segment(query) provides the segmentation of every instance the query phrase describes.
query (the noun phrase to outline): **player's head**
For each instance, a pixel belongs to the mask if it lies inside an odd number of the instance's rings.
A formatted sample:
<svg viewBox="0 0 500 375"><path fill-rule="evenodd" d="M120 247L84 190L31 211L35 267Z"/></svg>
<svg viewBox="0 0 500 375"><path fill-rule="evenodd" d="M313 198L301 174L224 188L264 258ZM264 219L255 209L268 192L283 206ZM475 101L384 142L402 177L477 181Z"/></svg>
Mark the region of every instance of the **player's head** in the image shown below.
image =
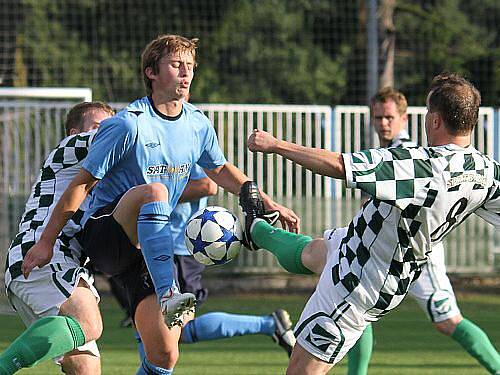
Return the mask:
<svg viewBox="0 0 500 375"><path fill-rule="evenodd" d="M97 101L93 102L83 102L76 105L68 112L66 119L65 127L66 135L71 135L92 130L97 128L101 121L114 115L115 111L106 103Z"/></svg>
<svg viewBox="0 0 500 375"><path fill-rule="evenodd" d="M449 135L453 137L461 137L470 135L478 121L479 109L481 101L481 95L471 82L456 74L450 73L443 73L433 78L427 98L427 106L428 112L426 116L426 129L429 140L429 144L432 144L430 132L441 124L443 125Z"/></svg>
<svg viewBox="0 0 500 375"><path fill-rule="evenodd" d="M152 95L155 85L163 88L167 90L172 89L178 97L184 97L189 93L189 89L196 64L196 51L198 39L188 39L184 37L176 35L160 35L146 46L141 57L141 64L143 75L144 84L148 95Z"/></svg>
<svg viewBox="0 0 500 375"><path fill-rule="evenodd" d="M379 138L381 146L385 147L391 142L404 127L407 120L407 101L404 95L400 92L391 87L386 87L379 90L370 100L371 121Z"/></svg>

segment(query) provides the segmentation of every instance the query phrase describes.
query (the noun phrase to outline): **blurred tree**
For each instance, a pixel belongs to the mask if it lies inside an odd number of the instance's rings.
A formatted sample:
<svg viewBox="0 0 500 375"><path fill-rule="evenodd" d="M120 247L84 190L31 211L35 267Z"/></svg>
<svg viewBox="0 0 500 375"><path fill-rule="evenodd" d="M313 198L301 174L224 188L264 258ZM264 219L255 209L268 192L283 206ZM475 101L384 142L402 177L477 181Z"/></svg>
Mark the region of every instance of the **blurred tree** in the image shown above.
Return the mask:
<svg viewBox="0 0 500 375"><path fill-rule="evenodd" d="M16 19L14 46L9 51L5 66L17 64L3 73L6 82L22 82L35 86L87 86L92 88L96 99L112 101L129 101L143 94L140 66L140 54L146 43L160 33L174 33L200 38L199 63L192 97L194 102L233 102L323 104L366 104L366 14L363 1L332 0L213 0L201 2L197 0L149 0L145 2L126 0L17 0L18 11L23 14ZM500 21L500 1L494 0L380 0L380 22L382 26L380 75L388 83L394 66L394 85L406 93L411 104L422 105L428 85L433 76L445 69L465 74L482 90L484 105L499 105L500 95L500 37L498 27L491 27Z"/></svg>
<svg viewBox="0 0 500 375"><path fill-rule="evenodd" d="M500 20L500 1L496 0L483 0L481 1L463 1L461 5L464 13L468 15L472 23L481 28L486 36L487 49L486 54L480 56L467 62L467 66L470 73L469 78L471 78L481 91L483 104L491 106L500 106L500 28L498 24ZM487 27L494 24L497 27Z"/></svg>
<svg viewBox="0 0 500 375"><path fill-rule="evenodd" d="M92 86L92 78L89 64L90 58L90 46L79 39L81 35L78 30L65 27L62 16L63 12L56 2L48 0L23 0L24 21L17 31L23 36L17 40L23 45L17 46L24 49L24 62L28 67L28 85L35 78L39 86Z"/></svg>
<svg viewBox="0 0 500 375"><path fill-rule="evenodd" d="M333 58L314 43L310 27L307 23L307 11L312 7L309 1L256 0L252 1L236 1L231 5L212 39L213 43L203 52L209 56L200 67L192 96L205 98L212 102L288 103L305 103L328 104L340 101L346 86L346 70L345 65L350 49L346 44L340 47Z"/></svg>
<svg viewBox="0 0 500 375"><path fill-rule="evenodd" d="M471 22L469 15L460 8L461 2L457 0L442 0L438 1L424 0L417 2L410 0L400 0L397 5L395 18L397 39L396 46L396 65L395 70L396 86L406 94L410 103L414 105L424 105L426 91L433 76L444 70L453 71L471 77L469 65L474 60L485 58L488 54L488 48L492 41L492 37L483 26Z"/></svg>

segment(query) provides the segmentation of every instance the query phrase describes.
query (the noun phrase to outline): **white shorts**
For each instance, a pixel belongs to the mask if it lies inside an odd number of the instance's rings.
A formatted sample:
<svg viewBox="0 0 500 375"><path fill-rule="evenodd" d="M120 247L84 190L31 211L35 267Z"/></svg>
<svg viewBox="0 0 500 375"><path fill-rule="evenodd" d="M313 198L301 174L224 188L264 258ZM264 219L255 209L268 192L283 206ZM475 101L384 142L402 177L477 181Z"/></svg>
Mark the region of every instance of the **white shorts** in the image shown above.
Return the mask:
<svg viewBox="0 0 500 375"><path fill-rule="evenodd" d="M48 265L39 270L35 270L35 276L26 281L22 276L11 281L8 287L7 293L11 304L19 315L25 325L28 327L34 322L44 317L59 315L60 306L67 300L81 279L85 281L96 298L98 303L100 298L97 291L93 285L93 278L87 269L80 267L75 267L70 264L67 265L58 263L57 265ZM91 341L77 348L78 351L87 352L97 357L101 357L95 341Z"/></svg>
<svg viewBox="0 0 500 375"><path fill-rule="evenodd" d="M418 279L411 284L408 294L415 299L421 309L425 311L430 320L436 324L460 314L460 312L452 286L446 272L444 257L444 248L442 242L432 248L428 261L422 268L422 272Z"/></svg>
<svg viewBox="0 0 500 375"><path fill-rule="evenodd" d="M320 277L315 291L306 304L295 329L296 340L306 351L325 362L334 364L340 361L357 341L369 323L365 318L362 312L358 311L357 307L348 303L343 296L338 293L336 288L332 285L330 268L331 262L335 262L334 252L338 252L339 241L344 237L347 228L338 228L334 236L326 240L327 250L327 256L325 268Z"/></svg>

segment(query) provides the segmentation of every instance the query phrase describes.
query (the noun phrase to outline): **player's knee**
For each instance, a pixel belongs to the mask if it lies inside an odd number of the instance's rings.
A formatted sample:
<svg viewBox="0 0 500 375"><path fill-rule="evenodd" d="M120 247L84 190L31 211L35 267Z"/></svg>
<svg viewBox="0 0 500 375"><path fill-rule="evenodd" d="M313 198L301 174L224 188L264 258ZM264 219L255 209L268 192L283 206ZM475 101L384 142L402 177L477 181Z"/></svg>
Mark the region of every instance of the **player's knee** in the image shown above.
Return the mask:
<svg viewBox="0 0 500 375"><path fill-rule="evenodd" d="M286 371L286 375L302 375L302 369L301 369L295 364L291 362L290 362L288 367Z"/></svg>
<svg viewBox="0 0 500 375"><path fill-rule="evenodd" d="M174 368L179 356L178 346L170 348L155 348L155 350L151 351L146 354L148 361L155 365L167 369Z"/></svg>
<svg viewBox="0 0 500 375"><path fill-rule="evenodd" d="M436 330L443 334L447 336L451 336L455 330L457 326L463 318L460 314L457 315L443 321L434 323L434 328L435 326Z"/></svg>
<svg viewBox="0 0 500 375"><path fill-rule="evenodd" d="M101 375L101 369L100 358L93 355L76 353L76 355L73 351L70 355L66 354L60 363L62 368L63 372L68 375Z"/></svg>
<svg viewBox="0 0 500 375"><path fill-rule="evenodd" d="M99 339L103 330L103 324L99 308L95 296L85 280L80 279L78 286L74 290L70 298L61 305L60 311L60 315L71 316L78 322L84 333L86 341L87 342Z"/></svg>
<svg viewBox="0 0 500 375"><path fill-rule="evenodd" d="M317 274L321 274L325 265L326 261L326 256L327 250L325 242L322 238L317 238L312 241L306 246L302 252L301 256L301 260L304 266L313 272Z"/></svg>
<svg viewBox="0 0 500 375"><path fill-rule="evenodd" d="M102 321L99 319L97 321L89 322L87 322L85 329L84 329L86 341L90 341L99 339L102 335L103 329Z"/></svg>
<svg viewBox="0 0 500 375"><path fill-rule="evenodd" d="M80 325L83 331L85 336L86 342L88 342L99 339L103 331L103 325L102 320L99 314L85 314L87 315L75 317Z"/></svg>
<svg viewBox="0 0 500 375"><path fill-rule="evenodd" d="M155 182L153 183L146 184L141 187L141 191L143 198L143 204L157 201L168 201L168 191L165 185L161 183Z"/></svg>

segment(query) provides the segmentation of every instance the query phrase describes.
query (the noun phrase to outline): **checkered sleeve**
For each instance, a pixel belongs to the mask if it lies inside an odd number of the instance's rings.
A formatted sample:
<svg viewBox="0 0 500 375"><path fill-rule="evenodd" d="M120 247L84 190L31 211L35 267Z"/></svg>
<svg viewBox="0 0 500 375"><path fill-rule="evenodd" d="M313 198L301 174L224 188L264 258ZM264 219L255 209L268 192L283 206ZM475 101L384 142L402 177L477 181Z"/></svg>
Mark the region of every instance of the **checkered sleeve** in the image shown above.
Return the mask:
<svg viewBox="0 0 500 375"><path fill-rule="evenodd" d="M373 197L404 209L411 203L421 205L428 195L419 193L421 189L428 185L429 181L433 176L433 170L430 159L425 151L421 148L391 148L387 149L372 149L343 155L346 175L346 181L347 187L360 189Z"/></svg>
<svg viewBox="0 0 500 375"><path fill-rule="evenodd" d="M491 192L488 199L486 201L475 213L491 224L495 226L497 229L500 228L500 164L496 163L495 168L493 186L490 188Z"/></svg>
<svg viewBox="0 0 500 375"><path fill-rule="evenodd" d="M43 167L50 167L54 170L67 168L80 162L87 156L88 149L97 131L91 131L91 132L74 135L65 138L60 143L52 152L46 160Z"/></svg>
<svg viewBox="0 0 500 375"><path fill-rule="evenodd" d="M79 163L86 157L90 143L95 135L95 131L71 136L64 139L60 143L50 154L45 161L40 174L38 180L33 187L29 203L31 209L23 215L22 223L30 221L36 218L48 216L48 209L54 202L56 191L60 189L60 180L65 178L63 170L66 170ZM44 220L38 220L40 226ZM33 227L33 223L30 223L31 227Z"/></svg>

